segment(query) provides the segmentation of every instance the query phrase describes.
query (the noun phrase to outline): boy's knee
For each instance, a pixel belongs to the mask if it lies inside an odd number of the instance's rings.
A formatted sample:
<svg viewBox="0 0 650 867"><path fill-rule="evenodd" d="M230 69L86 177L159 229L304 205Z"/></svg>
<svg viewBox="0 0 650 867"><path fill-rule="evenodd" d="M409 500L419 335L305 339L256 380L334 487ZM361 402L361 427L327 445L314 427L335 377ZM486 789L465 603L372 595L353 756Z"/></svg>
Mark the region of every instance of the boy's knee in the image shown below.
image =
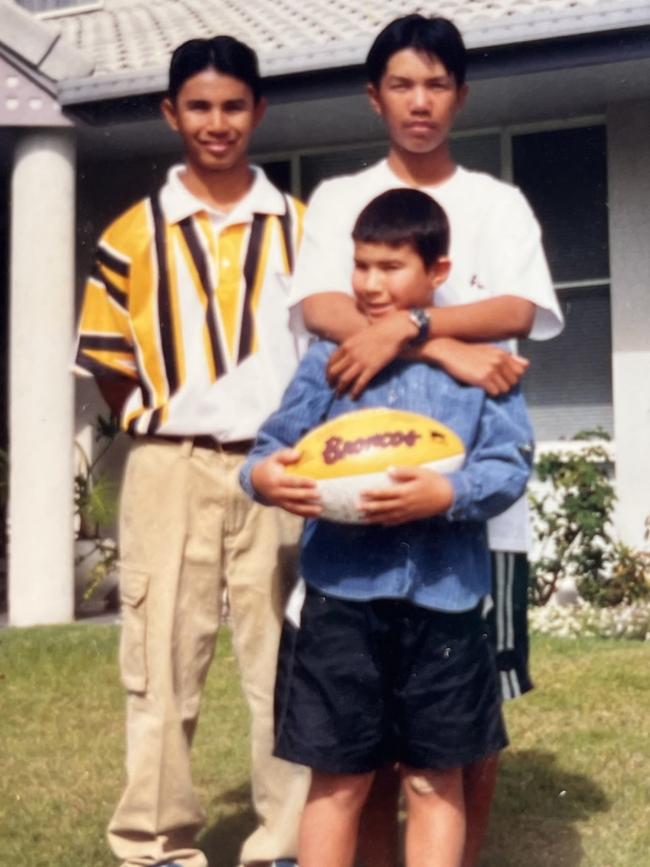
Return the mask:
<svg viewBox="0 0 650 867"><path fill-rule="evenodd" d="M362 774L325 774L313 771L310 799L321 798L328 798L334 806L342 810L350 810L361 809L366 799L374 777L374 773Z"/></svg>
<svg viewBox="0 0 650 867"><path fill-rule="evenodd" d="M458 789L461 779L461 768L453 768L444 770L432 770L404 769L403 774L403 781L407 798L424 798L434 796L446 798Z"/></svg>
<svg viewBox="0 0 650 867"><path fill-rule="evenodd" d="M436 792L436 780L432 779L431 775L425 773L417 774L413 773L408 775L406 779L407 784L410 790L417 795L428 795Z"/></svg>

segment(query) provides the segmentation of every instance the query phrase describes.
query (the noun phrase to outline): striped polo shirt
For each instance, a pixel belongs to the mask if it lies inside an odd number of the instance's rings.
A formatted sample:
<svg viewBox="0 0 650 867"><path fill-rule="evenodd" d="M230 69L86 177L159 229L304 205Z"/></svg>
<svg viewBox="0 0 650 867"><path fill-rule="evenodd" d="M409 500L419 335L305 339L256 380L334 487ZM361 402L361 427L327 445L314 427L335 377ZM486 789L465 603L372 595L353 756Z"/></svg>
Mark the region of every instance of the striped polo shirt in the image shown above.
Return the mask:
<svg viewBox="0 0 650 867"><path fill-rule="evenodd" d="M215 212L189 192L181 178L183 166L173 167L162 190L125 211L103 232L87 284L80 319L75 371L84 376L129 378L136 386L124 407L122 427L133 434L212 435L223 442L253 437L262 422L277 404L296 366L300 352L290 329L288 303L289 279L302 229L303 205L278 191L258 167L252 167L254 180L248 193L227 213Z"/></svg>

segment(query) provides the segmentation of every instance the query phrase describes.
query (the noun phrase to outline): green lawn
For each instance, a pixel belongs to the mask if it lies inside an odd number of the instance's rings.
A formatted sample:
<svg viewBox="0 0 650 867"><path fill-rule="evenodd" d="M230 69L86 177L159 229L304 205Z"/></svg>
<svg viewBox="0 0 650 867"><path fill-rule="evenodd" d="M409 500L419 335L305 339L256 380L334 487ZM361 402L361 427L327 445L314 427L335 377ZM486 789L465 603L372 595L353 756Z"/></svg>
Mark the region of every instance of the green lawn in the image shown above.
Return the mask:
<svg viewBox="0 0 650 867"><path fill-rule="evenodd" d="M541 640L534 643L534 669L538 690L507 708L512 747L504 758L484 867L642 867L650 862L650 647L635 642ZM123 755L122 695L115 669L117 630L109 626L80 626L0 631L0 749L3 757L0 790L0 864L20 867L108 867L114 863L104 844L104 829L121 786ZM252 824L247 787L247 717L237 687L235 665L228 636L224 633L208 684L194 754L195 778L210 820L202 841L214 867L232 867L236 862L238 844Z"/></svg>

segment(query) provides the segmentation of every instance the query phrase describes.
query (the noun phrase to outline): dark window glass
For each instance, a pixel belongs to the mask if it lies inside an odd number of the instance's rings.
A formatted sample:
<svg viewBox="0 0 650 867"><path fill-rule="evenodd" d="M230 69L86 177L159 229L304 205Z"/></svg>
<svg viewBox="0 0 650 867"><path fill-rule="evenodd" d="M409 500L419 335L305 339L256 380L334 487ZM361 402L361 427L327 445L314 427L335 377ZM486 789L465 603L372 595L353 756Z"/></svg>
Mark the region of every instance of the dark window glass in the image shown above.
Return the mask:
<svg viewBox="0 0 650 867"><path fill-rule="evenodd" d="M287 159L282 161L260 162L260 166L264 169L265 173L274 185L284 192L291 193L291 163Z"/></svg>
<svg viewBox="0 0 650 867"><path fill-rule="evenodd" d="M301 157L301 195L303 199L307 200L317 185L322 181L330 177L357 172L376 162L387 154L388 149L387 145L374 145L367 148L350 151L338 151L333 153L309 155Z"/></svg>
<svg viewBox="0 0 650 867"><path fill-rule="evenodd" d="M555 283L601 279L609 275L606 157L605 127L596 126L513 136L512 140L514 181L526 195L542 225L545 248Z"/></svg>
<svg viewBox="0 0 650 867"><path fill-rule="evenodd" d="M452 155L457 163L468 169L486 172L498 178L501 174L501 153L499 136L495 135L484 136L452 138L450 144Z"/></svg>
<svg viewBox="0 0 650 867"><path fill-rule="evenodd" d="M566 325L562 334L550 341L523 340L519 345L519 352L530 360L531 365L522 382L536 436L539 441L573 437L578 431L600 427L613 434L612 397L610 299L607 285L583 290L565 290L560 297Z"/></svg>

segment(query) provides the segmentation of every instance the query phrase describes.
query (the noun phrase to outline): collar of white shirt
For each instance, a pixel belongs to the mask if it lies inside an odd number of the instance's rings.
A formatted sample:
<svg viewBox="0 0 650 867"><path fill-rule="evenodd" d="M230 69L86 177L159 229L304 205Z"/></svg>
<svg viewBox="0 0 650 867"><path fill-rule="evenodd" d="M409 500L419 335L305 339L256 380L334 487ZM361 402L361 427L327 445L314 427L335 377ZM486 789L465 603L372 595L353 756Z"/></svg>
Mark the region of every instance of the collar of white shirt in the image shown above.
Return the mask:
<svg viewBox="0 0 650 867"><path fill-rule="evenodd" d="M383 158L367 171L369 172L374 171L380 182L388 187L389 184L395 187L411 187L408 183L402 179L394 172L389 163L388 158ZM431 194L431 191L441 192L459 185L458 181L468 173L462 166L456 165L451 175L439 183L419 188L426 190Z"/></svg>
<svg viewBox="0 0 650 867"><path fill-rule="evenodd" d="M255 213L277 215L284 215L286 207L283 196L275 186L270 182L261 168L251 165L251 169L254 175L253 183L245 195L227 214L211 207L194 195L186 186L181 177L185 167L181 164L170 167L166 182L161 192L161 205L166 219L171 223L176 223L199 212L204 212L211 216L215 216L225 224L233 225L252 222Z"/></svg>

